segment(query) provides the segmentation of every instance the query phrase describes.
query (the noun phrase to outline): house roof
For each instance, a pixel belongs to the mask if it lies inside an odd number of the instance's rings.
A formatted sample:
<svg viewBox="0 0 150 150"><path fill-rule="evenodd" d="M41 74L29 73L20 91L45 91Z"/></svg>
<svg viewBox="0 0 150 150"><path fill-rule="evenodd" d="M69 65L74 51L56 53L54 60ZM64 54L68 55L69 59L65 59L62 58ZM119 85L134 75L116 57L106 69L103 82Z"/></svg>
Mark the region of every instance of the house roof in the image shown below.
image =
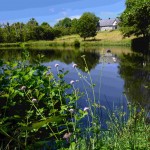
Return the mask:
<svg viewBox="0 0 150 150"><path fill-rule="evenodd" d="M112 26L115 21L119 22L118 21L118 19L106 19L104 20L100 20L99 22L101 27L102 26Z"/></svg>

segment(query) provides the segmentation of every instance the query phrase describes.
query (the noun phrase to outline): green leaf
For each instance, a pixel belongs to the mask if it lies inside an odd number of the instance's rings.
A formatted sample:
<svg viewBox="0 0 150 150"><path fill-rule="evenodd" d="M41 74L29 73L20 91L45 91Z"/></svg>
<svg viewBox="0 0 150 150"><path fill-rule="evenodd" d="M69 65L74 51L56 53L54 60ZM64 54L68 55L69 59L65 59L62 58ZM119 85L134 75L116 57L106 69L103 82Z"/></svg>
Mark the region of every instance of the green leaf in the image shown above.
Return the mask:
<svg viewBox="0 0 150 150"><path fill-rule="evenodd" d="M55 117L47 118L46 120L38 122L32 124L31 128L34 129L38 129L45 125L46 124L51 123L49 122L54 122L58 123L62 121L65 117L63 116L53 116Z"/></svg>
<svg viewBox="0 0 150 150"><path fill-rule="evenodd" d="M42 93L38 98L38 100L41 100L44 95L46 94L44 93Z"/></svg>

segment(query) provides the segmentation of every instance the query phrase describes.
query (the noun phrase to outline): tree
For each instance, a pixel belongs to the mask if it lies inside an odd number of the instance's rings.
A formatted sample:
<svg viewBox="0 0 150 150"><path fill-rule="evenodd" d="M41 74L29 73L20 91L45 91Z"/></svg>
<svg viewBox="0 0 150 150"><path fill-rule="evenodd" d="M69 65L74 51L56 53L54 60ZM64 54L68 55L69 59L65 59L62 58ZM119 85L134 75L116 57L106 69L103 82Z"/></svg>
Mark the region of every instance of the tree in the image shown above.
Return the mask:
<svg viewBox="0 0 150 150"><path fill-rule="evenodd" d="M37 31L38 23L34 18L32 18L27 22L26 26L26 30L25 28L26 32L26 40L35 40L39 38L36 36L38 36L36 32Z"/></svg>
<svg viewBox="0 0 150 150"><path fill-rule="evenodd" d="M125 11L121 14L120 19L121 23L120 21L121 30L124 36L128 36L133 35L137 36L142 35L145 37L149 37L150 35L150 0L126 0L126 7Z"/></svg>
<svg viewBox="0 0 150 150"><path fill-rule="evenodd" d="M1 23L0 25L0 43L4 42L3 35L3 31Z"/></svg>
<svg viewBox="0 0 150 150"><path fill-rule="evenodd" d="M61 20L59 20L59 22L55 24L54 28L61 30L62 35L69 35L72 33L70 32L71 26L71 22L72 22L70 18L67 17Z"/></svg>
<svg viewBox="0 0 150 150"><path fill-rule="evenodd" d="M71 34L77 34L78 32L78 19L74 18L71 23Z"/></svg>
<svg viewBox="0 0 150 150"><path fill-rule="evenodd" d="M42 30L41 35L41 39L46 40L53 40L55 38L54 35L54 31L52 27L46 22L43 22L40 27L41 27L41 32Z"/></svg>
<svg viewBox="0 0 150 150"><path fill-rule="evenodd" d="M84 38L84 40L88 37L92 37L96 36L97 32L97 26L99 19L95 14L89 12L85 12L80 18L78 22L78 32L80 36Z"/></svg>
<svg viewBox="0 0 150 150"><path fill-rule="evenodd" d="M57 27L65 27L66 28L71 27L71 19L67 17L61 20L59 20L59 22L54 26Z"/></svg>

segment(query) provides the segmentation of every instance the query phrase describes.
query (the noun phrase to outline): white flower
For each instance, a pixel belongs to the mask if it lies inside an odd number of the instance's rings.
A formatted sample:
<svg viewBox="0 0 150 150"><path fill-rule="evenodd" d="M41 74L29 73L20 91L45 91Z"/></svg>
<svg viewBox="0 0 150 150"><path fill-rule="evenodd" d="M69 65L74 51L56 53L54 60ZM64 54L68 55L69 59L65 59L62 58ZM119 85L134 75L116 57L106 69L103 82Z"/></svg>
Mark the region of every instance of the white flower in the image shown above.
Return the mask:
<svg viewBox="0 0 150 150"><path fill-rule="evenodd" d="M113 56L113 61L116 62L116 58L114 57Z"/></svg>
<svg viewBox="0 0 150 150"><path fill-rule="evenodd" d="M38 102L37 101L37 99L33 98L32 101L34 103Z"/></svg>
<svg viewBox="0 0 150 150"><path fill-rule="evenodd" d="M70 133L65 133L63 137L64 139L68 139L71 135L73 133L68 132Z"/></svg>
<svg viewBox="0 0 150 150"><path fill-rule="evenodd" d="M74 109L69 109L69 112L72 113L74 112Z"/></svg>
<svg viewBox="0 0 150 150"><path fill-rule="evenodd" d="M84 110L85 111L89 110L89 107L85 107Z"/></svg>
<svg viewBox="0 0 150 150"><path fill-rule="evenodd" d="M73 64L73 68L76 68L77 66L77 64Z"/></svg>
<svg viewBox="0 0 150 150"><path fill-rule="evenodd" d="M55 67L58 67L59 65L60 64L55 64Z"/></svg>
<svg viewBox="0 0 150 150"><path fill-rule="evenodd" d="M72 80L71 79L70 84L74 84L74 82L76 81Z"/></svg>
<svg viewBox="0 0 150 150"><path fill-rule="evenodd" d="M23 86L19 89L21 90L25 90L26 88L26 86Z"/></svg>

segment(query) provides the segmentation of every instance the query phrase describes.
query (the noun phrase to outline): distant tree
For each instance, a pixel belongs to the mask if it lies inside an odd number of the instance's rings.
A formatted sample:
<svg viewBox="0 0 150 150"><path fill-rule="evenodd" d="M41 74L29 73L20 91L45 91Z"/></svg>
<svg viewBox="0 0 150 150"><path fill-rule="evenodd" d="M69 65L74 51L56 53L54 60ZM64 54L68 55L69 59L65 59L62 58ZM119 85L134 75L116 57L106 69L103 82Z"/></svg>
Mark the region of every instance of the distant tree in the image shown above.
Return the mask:
<svg viewBox="0 0 150 150"><path fill-rule="evenodd" d="M24 36L23 38L24 34L24 24L19 22L12 24L11 27L12 31L11 29L11 35L13 38L13 42L20 42L24 41Z"/></svg>
<svg viewBox="0 0 150 150"><path fill-rule="evenodd" d="M71 34L77 34L78 32L78 19L74 18L71 23L71 32L70 30Z"/></svg>
<svg viewBox="0 0 150 150"><path fill-rule="evenodd" d="M42 30L41 35L41 39L48 40L53 40L55 38L54 34L54 30L53 29L47 22L43 22L40 27L41 27L41 32Z"/></svg>
<svg viewBox="0 0 150 150"><path fill-rule="evenodd" d="M59 22L55 24L55 27L65 27L66 28L71 27L71 19L67 17L61 20L59 20Z"/></svg>
<svg viewBox="0 0 150 150"><path fill-rule="evenodd" d="M3 35L3 29L1 24L0 26L0 43L4 42Z"/></svg>
<svg viewBox="0 0 150 150"><path fill-rule="evenodd" d="M56 27L56 25L53 29L54 35L54 37L59 37L63 35L62 33L63 31L62 27Z"/></svg>
<svg viewBox="0 0 150 150"><path fill-rule="evenodd" d="M78 22L78 32L80 36L84 38L84 40L88 37L92 37L96 36L97 32L97 26L99 19L95 14L89 12L85 12L80 18Z"/></svg>
<svg viewBox="0 0 150 150"><path fill-rule="evenodd" d="M38 22L33 18L32 18L27 22L26 26L25 31L26 29L26 40L35 40L39 38L37 36L39 35L37 34L36 33L38 25Z"/></svg>
<svg viewBox="0 0 150 150"><path fill-rule="evenodd" d="M58 28L57 29L61 30L61 34L64 35L70 35L71 34L70 30L71 28L71 24L72 20L69 18L67 17L61 20L59 20L59 22L54 25L54 28Z"/></svg>
<svg viewBox="0 0 150 150"><path fill-rule="evenodd" d="M121 22L120 23L121 28L120 28L124 36L128 36L133 35L137 36L142 35L145 37L150 36L150 0L126 0L126 7L125 11L121 14L120 19Z"/></svg>

